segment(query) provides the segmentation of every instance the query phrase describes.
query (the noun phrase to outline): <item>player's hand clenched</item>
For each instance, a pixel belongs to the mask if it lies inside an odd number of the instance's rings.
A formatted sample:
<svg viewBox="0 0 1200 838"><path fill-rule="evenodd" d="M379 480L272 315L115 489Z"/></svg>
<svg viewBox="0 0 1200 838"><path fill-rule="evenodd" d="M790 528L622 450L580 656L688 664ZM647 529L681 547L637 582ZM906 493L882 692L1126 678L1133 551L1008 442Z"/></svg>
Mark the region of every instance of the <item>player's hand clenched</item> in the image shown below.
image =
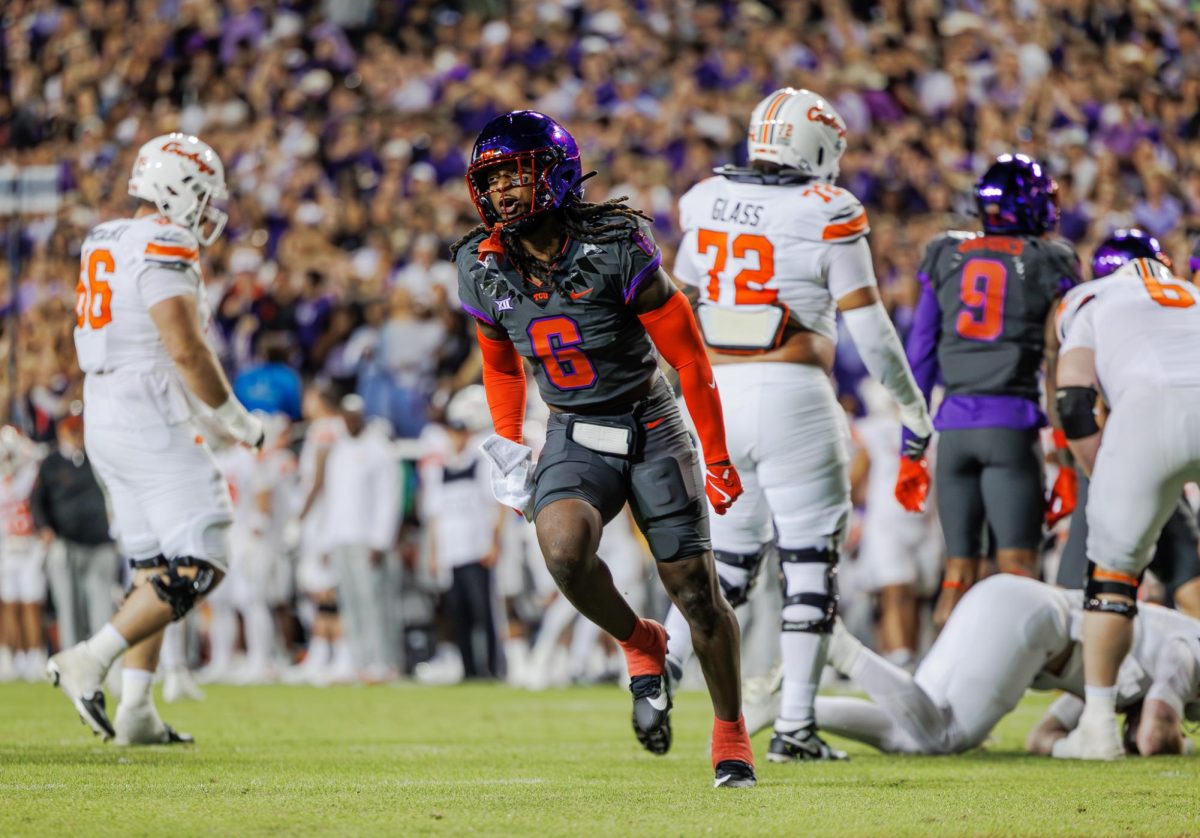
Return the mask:
<svg viewBox="0 0 1200 838"><path fill-rule="evenodd" d="M743 493L743 487L737 471L731 463L709 464L706 469L705 486L706 495L715 512L720 515L724 514L738 497Z"/></svg>
<svg viewBox="0 0 1200 838"><path fill-rule="evenodd" d="M895 497L904 509L910 512L925 512L927 497L931 482L927 459L922 456L918 459L900 456L900 467L895 489Z"/></svg>

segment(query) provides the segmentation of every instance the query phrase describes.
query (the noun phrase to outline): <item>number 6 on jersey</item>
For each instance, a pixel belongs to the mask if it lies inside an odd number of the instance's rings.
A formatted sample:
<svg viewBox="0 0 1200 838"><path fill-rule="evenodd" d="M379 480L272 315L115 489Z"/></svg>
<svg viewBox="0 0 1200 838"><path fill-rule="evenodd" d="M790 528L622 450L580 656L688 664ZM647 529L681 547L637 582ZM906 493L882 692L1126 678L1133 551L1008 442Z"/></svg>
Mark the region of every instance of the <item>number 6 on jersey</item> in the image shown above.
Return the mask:
<svg viewBox="0 0 1200 838"><path fill-rule="evenodd" d="M100 276L109 277L115 268L115 262L110 251L98 248L86 256L86 269L81 268L80 277L76 287L76 326L81 329L85 327L95 330L101 329L111 321L111 301L112 293L110 283Z"/></svg>

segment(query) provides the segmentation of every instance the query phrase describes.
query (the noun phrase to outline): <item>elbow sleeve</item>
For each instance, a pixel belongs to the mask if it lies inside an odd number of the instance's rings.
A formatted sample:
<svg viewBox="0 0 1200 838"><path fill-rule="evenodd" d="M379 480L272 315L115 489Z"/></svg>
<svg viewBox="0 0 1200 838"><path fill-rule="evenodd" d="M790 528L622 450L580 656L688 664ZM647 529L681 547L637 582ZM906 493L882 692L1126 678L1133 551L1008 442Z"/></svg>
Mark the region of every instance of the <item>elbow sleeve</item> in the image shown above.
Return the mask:
<svg viewBox="0 0 1200 838"><path fill-rule="evenodd" d="M661 355L679 374L682 392L700 439L706 465L729 460L725 438L723 412L710 361L693 314L685 296L677 291L660 307L652 311L639 315L639 319Z"/></svg>

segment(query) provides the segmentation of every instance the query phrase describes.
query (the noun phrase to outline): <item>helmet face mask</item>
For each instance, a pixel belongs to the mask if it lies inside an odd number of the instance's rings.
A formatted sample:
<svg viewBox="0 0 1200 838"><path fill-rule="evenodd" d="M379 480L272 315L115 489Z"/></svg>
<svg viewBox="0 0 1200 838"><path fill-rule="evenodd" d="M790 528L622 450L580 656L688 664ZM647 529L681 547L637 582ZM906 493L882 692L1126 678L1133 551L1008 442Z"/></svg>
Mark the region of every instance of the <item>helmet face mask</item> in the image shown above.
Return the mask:
<svg viewBox="0 0 1200 838"><path fill-rule="evenodd" d="M225 199L227 195L223 166L212 148L195 137L177 133L155 137L140 148L129 182L129 194L153 204L165 218L192 231L203 246L211 245L221 234L228 218L226 213L214 206L213 202Z"/></svg>
<svg viewBox="0 0 1200 838"><path fill-rule="evenodd" d="M521 223L545 211L558 208L569 201L582 199L582 176L577 145L569 133L551 118L533 111L514 111L491 120L484 128L475 144L466 178L472 200L486 228L490 231ZM512 212L513 200L524 205ZM531 195L522 194L522 190L531 190Z"/></svg>
<svg viewBox="0 0 1200 838"><path fill-rule="evenodd" d="M774 163L784 170L794 171L816 180L834 182L840 171L840 160L846 149L846 125L842 118L826 99L806 89L782 88L769 95L757 105L751 115L747 137L748 160Z"/></svg>
<svg viewBox="0 0 1200 838"><path fill-rule="evenodd" d="M1138 259L1147 259L1159 262L1169 270L1173 270L1173 265L1156 238L1137 228L1116 230L1098 245L1092 256L1092 280L1104 278L1115 272L1125 265Z"/></svg>
<svg viewBox="0 0 1200 838"><path fill-rule="evenodd" d="M1037 161L1022 154L1000 155L975 184L975 197L985 233L997 235L1040 235L1053 230L1057 227L1059 215L1056 183Z"/></svg>

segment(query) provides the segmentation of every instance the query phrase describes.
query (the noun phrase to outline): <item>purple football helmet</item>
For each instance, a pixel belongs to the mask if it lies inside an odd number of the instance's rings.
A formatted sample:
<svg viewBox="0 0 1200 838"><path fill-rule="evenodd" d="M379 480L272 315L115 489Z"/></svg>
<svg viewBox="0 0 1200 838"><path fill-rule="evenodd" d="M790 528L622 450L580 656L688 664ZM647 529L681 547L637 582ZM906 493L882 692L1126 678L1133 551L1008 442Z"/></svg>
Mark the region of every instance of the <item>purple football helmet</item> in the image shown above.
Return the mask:
<svg viewBox="0 0 1200 838"><path fill-rule="evenodd" d="M1173 269L1172 262L1162 249L1157 239L1140 229L1117 229L1098 245L1092 257L1092 279L1098 279L1108 276L1126 264L1140 258L1154 259Z"/></svg>
<svg viewBox="0 0 1200 838"><path fill-rule="evenodd" d="M1059 215L1056 197L1057 185L1039 163L1024 154L1006 154L1000 156L975 184L975 195L984 230L987 234L1008 235L1040 235L1056 228Z"/></svg>
<svg viewBox="0 0 1200 838"><path fill-rule="evenodd" d="M558 123L544 114L529 110L510 112L495 118L487 123L476 140L466 178L473 202L488 231L524 220L544 211L557 208L570 201L582 199L582 172L576 140ZM511 218L503 217L492 204L491 194L529 186L534 188L532 207L528 212ZM487 172L494 167L505 164L515 167L516 174L509 185L498 190L489 185Z"/></svg>

